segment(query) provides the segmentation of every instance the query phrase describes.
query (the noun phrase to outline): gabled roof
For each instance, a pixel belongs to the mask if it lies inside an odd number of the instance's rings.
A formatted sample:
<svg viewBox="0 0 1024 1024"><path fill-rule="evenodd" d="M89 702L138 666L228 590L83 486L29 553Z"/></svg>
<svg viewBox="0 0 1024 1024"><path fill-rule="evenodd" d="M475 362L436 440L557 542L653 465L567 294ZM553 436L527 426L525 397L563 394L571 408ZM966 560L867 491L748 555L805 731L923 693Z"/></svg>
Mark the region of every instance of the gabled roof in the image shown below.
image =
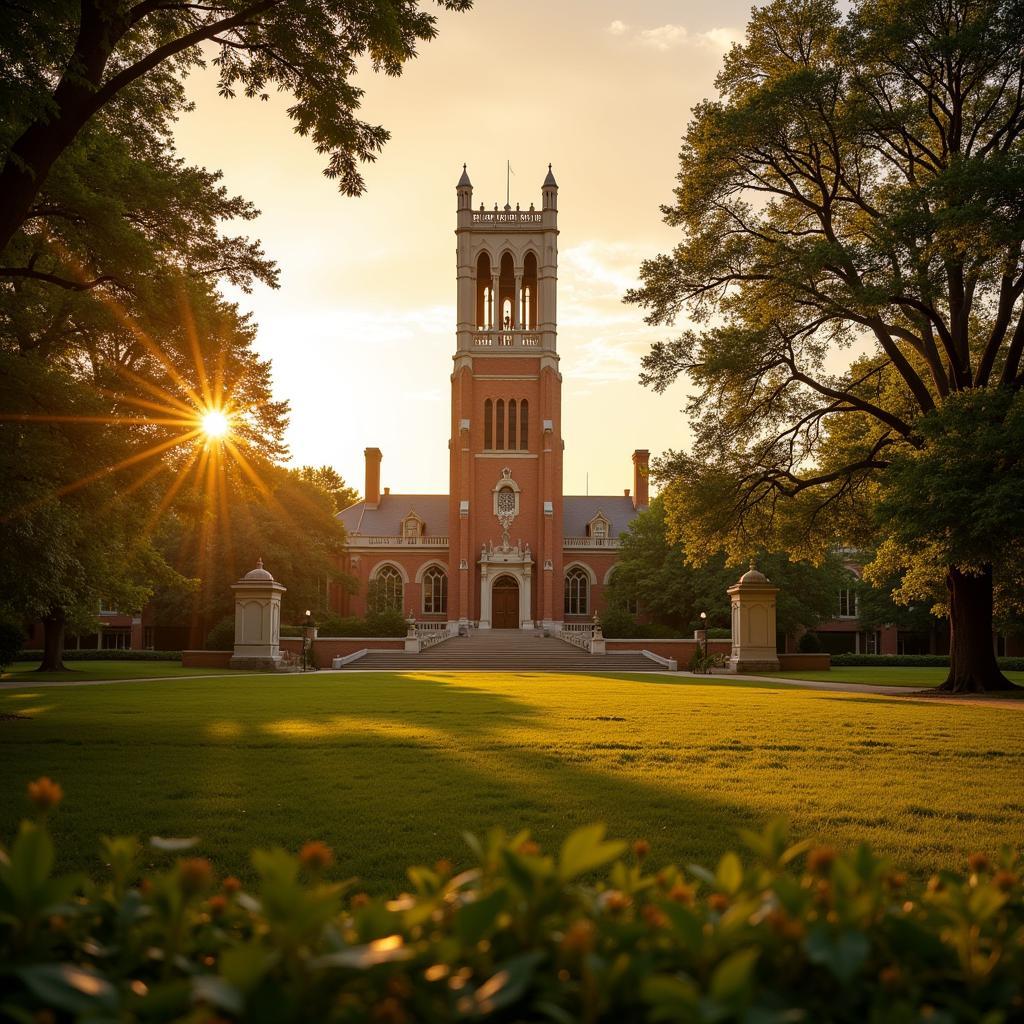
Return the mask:
<svg viewBox="0 0 1024 1024"><path fill-rule="evenodd" d="M616 536L625 532L632 521L638 514L631 498L623 495L611 496L566 496L563 500L563 534L567 537L581 537L586 535L586 527L600 511L610 523L610 535Z"/></svg>
<svg viewBox="0 0 1024 1024"><path fill-rule="evenodd" d="M381 536L397 536L401 534L401 523L411 511L421 518L424 524L424 534L428 536L447 536L448 530L449 497L443 494L382 494L377 508L367 508L365 501L361 501L339 512L337 516L350 534Z"/></svg>

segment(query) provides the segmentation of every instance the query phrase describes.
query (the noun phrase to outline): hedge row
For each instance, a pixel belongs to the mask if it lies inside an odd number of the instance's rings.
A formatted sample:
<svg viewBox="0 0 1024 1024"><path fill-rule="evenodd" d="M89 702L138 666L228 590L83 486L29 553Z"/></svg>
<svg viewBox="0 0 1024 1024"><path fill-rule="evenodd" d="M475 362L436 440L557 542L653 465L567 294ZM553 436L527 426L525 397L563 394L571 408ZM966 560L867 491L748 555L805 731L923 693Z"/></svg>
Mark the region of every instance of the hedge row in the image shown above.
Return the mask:
<svg viewBox="0 0 1024 1024"><path fill-rule="evenodd" d="M888 667L948 667L950 663L949 655L877 655L844 653L831 655L831 663L833 667L863 667L867 666ZM1001 669L1008 671L1024 671L1024 657L1004 657L996 659Z"/></svg>
<svg viewBox="0 0 1024 1024"><path fill-rule="evenodd" d="M725 854L713 872L697 866L648 869L649 844L608 841L600 824L578 829L551 856L522 832L512 837L497 829L482 840L467 836L473 865L463 871L446 862L409 869L410 890L394 899L374 899L331 877L332 851L320 841L306 844L297 856L277 848L252 853L256 883L250 892L232 877L219 879L210 860L190 854L154 873L143 874L141 862L184 852L197 840L152 840L148 851L132 838L103 839L99 853L110 875L100 882L53 874L54 848L44 820L26 820L0 867L0 1018L28 1022L62 1019L118 1021L389 1022L693 1022L888 1024L1020 1021L1024 1015L1024 875L1019 855L1006 849L996 859L972 854L967 874L942 873L921 884L862 847L847 853L790 841L780 823L744 837L746 855ZM43 778L29 787L40 809L60 801L60 787Z"/></svg>
<svg viewBox="0 0 1024 1024"><path fill-rule="evenodd" d="M85 650L64 650L64 661L181 661L182 651L127 650L121 649L102 650L89 649ZM44 653L40 650L24 650L17 655L16 662L41 661Z"/></svg>

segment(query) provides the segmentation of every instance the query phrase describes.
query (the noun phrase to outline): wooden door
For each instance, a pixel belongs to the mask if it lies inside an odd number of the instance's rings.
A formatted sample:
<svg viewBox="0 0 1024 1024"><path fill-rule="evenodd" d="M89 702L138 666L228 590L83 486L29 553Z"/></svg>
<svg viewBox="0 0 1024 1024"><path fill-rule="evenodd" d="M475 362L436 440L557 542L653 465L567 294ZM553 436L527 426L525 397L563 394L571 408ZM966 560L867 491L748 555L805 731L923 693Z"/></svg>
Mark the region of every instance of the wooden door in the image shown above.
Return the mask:
<svg viewBox="0 0 1024 1024"><path fill-rule="evenodd" d="M520 624L519 617L519 589L517 581L508 576L503 576L494 582L492 593L492 628L501 629L518 629Z"/></svg>

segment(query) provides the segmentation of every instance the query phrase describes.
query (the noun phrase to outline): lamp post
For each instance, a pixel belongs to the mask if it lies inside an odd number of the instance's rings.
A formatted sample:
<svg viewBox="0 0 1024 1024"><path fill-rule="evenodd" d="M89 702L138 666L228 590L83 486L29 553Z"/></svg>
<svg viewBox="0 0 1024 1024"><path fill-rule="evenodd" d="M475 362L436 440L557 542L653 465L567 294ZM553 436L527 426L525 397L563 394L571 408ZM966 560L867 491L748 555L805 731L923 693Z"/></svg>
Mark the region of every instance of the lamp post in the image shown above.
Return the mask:
<svg viewBox="0 0 1024 1024"><path fill-rule="evenodd" d="M303 671L313 667L312 660L312 643L316 636L316 625L312 618L311 610L307 609L305 612L305 618L302 625L303 629L303 640L302 665Z"/></svg>
<svg viewBox="0 0 1024 1024"><path fill-rule="evenodd" d="M700 614L701 623L702 639L703 656L706 661L707 655L707 613L703 610Z"/></svg>

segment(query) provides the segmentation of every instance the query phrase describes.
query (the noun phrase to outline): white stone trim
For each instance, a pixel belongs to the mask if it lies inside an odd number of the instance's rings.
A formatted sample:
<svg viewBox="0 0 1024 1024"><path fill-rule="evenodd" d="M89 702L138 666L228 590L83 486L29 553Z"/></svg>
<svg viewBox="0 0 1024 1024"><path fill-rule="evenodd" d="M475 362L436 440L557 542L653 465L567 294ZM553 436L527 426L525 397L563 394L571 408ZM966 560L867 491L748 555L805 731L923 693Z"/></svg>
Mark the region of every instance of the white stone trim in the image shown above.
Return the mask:
<svg viewBox="0 0 1024 1024"><path fill-rule="evenodd" d="M598 582L596 573L590 566L583 562L575 560L563 565L563 579L573 568L580 568L584 570L588 576L589 581L591 586L595 586Z"/></svg>
<svg viewBox="0 0 1024 1024"><path fill-rule="evenodd" d="M447 576L449 573L449 568L447 563L436 559L430 559L419 567L414 577L415 584L422 584L424 575L427 570L432 567L440 568Z"/></svg>

